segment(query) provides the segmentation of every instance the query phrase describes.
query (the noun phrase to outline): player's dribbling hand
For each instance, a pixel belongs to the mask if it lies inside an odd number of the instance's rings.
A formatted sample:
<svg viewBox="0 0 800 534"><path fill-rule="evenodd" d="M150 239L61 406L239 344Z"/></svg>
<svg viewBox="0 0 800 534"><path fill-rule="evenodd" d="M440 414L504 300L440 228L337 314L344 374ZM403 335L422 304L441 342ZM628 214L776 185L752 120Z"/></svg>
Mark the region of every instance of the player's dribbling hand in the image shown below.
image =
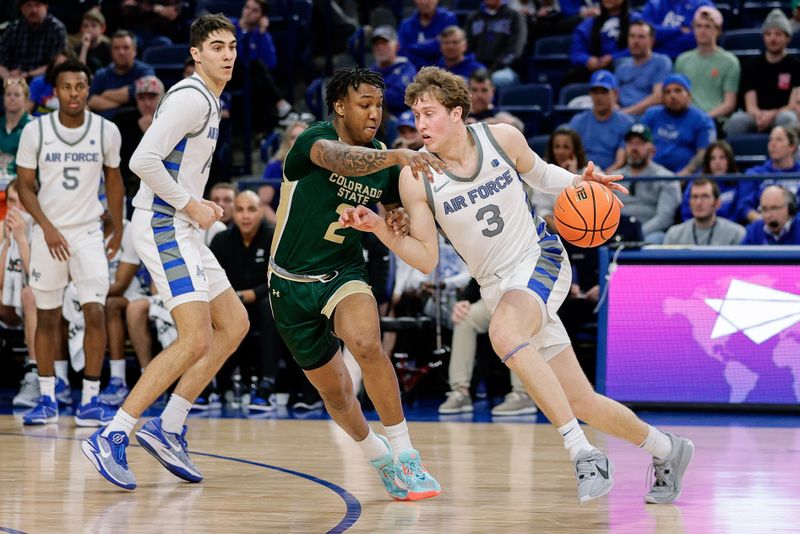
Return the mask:
<svg viewBox="0 0 800 534"><path fill-rule="evenodd" d="M409 235L410 231L410 218L407 213L401 206L386 213L385 220L386 224L394 231L395 235L402 237Z"/></svg>
<svg viewBox="0 0 800 534"><path fill-rule="evenodd" d="M409 166L415 179L420 179L421 176L425 175L432 184L435 178L432 170L441 174L447 166L446 163L430 153L415 151L407 149L395 149L398 159L398 163L402 166Z"/></svg>
<svg viewBox="0 0 800 534"><path fill-rule="evenodd" d="M368 232L373 232L378 226L382 222L382 218L365 206L360 205L346 208L341 214L339 220L339 224L344 228L353 228L357 230Z"/></svg>
<svg viewBox="0 0 800 534"><path fill-rule="evenodd" d="M64 237L56 228L49 224L47 227L42 227L46 243L52 257L60 261L68 261L70 256L69 247L67 240Z"/></svg>
<svg viewBox="0 0 800 534"><path fill-rule="evenodd" d="M594 181L602 184L610 189L620 192L624 194L629 194L627 188L614 182L624 179L623 175L607 175L599 172L595 172L595 168L594 163L590 161L588 164L581 177L581 181Z"/></svg>

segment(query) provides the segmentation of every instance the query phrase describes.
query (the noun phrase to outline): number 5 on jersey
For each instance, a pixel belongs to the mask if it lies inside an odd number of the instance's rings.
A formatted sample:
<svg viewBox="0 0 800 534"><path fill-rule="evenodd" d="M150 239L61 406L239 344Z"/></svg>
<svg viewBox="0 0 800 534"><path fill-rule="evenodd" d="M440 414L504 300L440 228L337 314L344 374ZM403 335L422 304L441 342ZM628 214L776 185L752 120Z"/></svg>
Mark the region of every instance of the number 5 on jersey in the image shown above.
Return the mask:
<svg viewBox="0 0 800 534"><path fill-rule="evenodd" d="M79 178L75 175L80 171L80 167L63 167L63 174L64 180L62 183L63 187L68 190L73 190L77 188L79 184Z"/></svg>

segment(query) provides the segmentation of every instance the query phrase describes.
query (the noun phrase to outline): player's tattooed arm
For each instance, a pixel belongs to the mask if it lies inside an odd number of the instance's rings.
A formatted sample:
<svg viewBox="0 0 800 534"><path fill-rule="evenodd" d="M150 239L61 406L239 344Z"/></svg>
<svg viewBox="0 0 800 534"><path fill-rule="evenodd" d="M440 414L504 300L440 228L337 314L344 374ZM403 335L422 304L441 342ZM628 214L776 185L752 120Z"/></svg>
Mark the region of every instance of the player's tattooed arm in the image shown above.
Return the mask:
<svg viewBox="0 0 800 534"><path fill-rule="evenodd" d="M389 167L397 163L389 150L379 150L349 145L340 141L318 140L312 147L310 153L312 161L319 166L341 175L354 177L367 175Z"/></svg>

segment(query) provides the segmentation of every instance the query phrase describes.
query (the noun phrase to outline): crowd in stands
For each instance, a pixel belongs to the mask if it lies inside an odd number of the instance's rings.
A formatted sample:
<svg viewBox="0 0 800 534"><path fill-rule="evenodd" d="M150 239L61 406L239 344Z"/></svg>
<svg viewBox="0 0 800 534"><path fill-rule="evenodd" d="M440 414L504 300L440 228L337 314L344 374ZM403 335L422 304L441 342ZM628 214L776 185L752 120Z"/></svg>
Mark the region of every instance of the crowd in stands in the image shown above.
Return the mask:
<svg viewBox="0 0 800 534"><path fill-rule="evenodd" d="M251 333L195 407L203 411L223 401L248 403L252 410L273 410L271 396L286 375L298 407L321 407L289 357L271 321L266 275L285 157L300 132L327 114L313 99L330 73L329 67L358 63L382 74L386 84L380 139L391 147L420 148L423 142L403 97L419 68L433 64L462 76L472 95L472 109L467 121L504 122L519 128L545 160L580 174L590 160L606 172L623 174L628 190L616 240L671 245L800 245L798 129L800 114L800 4L780 5L754 21L741 5L714 4L708 0L602 0L598 3L574 0L392 1L362 3L327 0L245 0L225 2L237 31L238 55L232 80L221 97L222 123L207 196L224 208L224 219L205 236L250 315ZM159 100L173 83L195 71L188 53L188 28L195 15L214 2L165 0L64 1L18 0L0 9L0 76L4 85L0 124L0 247L1 332L22 331L28 350L26 375L15 403L28 407L36 391L32 337L36 327L35 303L25 284L31 221L15 190L15 157L22 130L29 120L58 110L50 74L55 66L73 57L86 64L92 72L89 108L117 124L122 138L121 169L130 216L139 181L127 163L157 111ZM385 316L434 315L434 285L441 284L445 328L452 333L452 356L449 363L450 393L440 412L471 412L478 338L488 328L489 312L446 241L437 279L414 273L365 235L365 257L372 265L373 286ZM107 318L111 377L101 399L118 406L127 392L126 339L142 371L152 357L154 344L170 344L175 329L134 253L111 261ZM597 252L568 247L576 269L573 289L561 312L571 337L591 322L598 297ZM496 415L529 414L537 409L514 376L508 396L492 411ZM263 176L233 163L256 148L254 139L263 140ZM552 226L553 197L530 191L530 206ZM68 400L67 348L56 367L58 398ZM761 41L746 48L724 49L748 25ZM520 87L545 92L546 100L505 99ZM547 42L565 43L554 64L539 53Z"/></svg>

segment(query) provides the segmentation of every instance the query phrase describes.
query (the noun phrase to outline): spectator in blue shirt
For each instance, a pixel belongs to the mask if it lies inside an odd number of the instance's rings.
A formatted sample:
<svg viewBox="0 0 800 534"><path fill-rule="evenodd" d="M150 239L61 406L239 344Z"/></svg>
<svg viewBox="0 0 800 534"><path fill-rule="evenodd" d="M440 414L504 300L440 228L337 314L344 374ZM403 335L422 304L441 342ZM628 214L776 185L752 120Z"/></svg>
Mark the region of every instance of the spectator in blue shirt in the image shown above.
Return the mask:
<svg viewBox="0 0 800 534"><path fill-rule="evenodd" d="M656 51L669 55L674 60L680 53L693 49L696 45L692 24L695 11L701 6L714 6L710 0L648 0L642 11L642 18L654 26L656 31Z"/></svg>
<svg viewBox="0 0 800 534"><path fill-rule="evenodd" d="M735 222L739 222L737 211L737 189L742 182L735 180L722 180L718 178L723 175L738 174L738 170L732 148L726 141L718 140L709 145L704 154L701 173L699 177L707 178L715 181L719 189L719 206L716 212L717 216L725 218ZM690 180L685 187L681 209L681 220L686 221L693 217L690 205L690 199L692 180Z"/></svg>
<svg viewBox="0 0 800 534"><path fill-rule="evenodd" d="M47 69L44 74L39 75L33 78L30 84L30 92L26 106L27 111L34 117L46 114L58 109L59 103L57 98L54 94L54 89L50 80L53 69L71 57L67 50L63 50L54 56L48 65Z"/></svg>
<svg viewBox="0 0 800 534"><path fill-rule="evenodd" d="M398 33L400 47L399 54L409 59L417 69L430 65L434 65L440 56L438 36L445 27L458 24L457 16L452 12L438 6L438 0L414 0L417 11L400 23Z"/></svg>
<svg viewBox="0 0 800 534"><path fill-rule="evenodd" d="M672 74L666 77L663 84L663 104L651 108L643 115L642 122L650 127L654 135L654 143L656 148L655 161L677 174L684 176L691 174L701 163L706 147L716 139L716 128L712 119L704 112L691 104L691 82L683 74Z"/></svg>
<svg viewBox="0 0 800 534"><path fill-rule="evenodd" d="M247 61L258 60L269 69L274 69L277 65L277 55L274 43L271 35L268 31L269 25L269 19L266 15L267 0L247 0L242 9L242 13L240 18L233 17L230 19L236 28L237 48L238 58Z"/></svg>
<svg viewBox="0 0 800 534"><path fill-rule="evenodd" d="M375 63L370 69L383 75L386 86L384 93L384 106L391 115L398 116L409 108L404 103L405 88L412 82L417 70L406 57L398 57L398 36L394 29L389 25L377 27L373 32L371 38L372 49Z"/></svg>
<svg viewBox="0 0 800 534"><path fill-rule="evenodd" d="M758 210L764 219L754 221L747 226L745 238L742 242L743 245L800 245L800 219L797 215L797 199L793 193L778 185L773 185L766 188L762 193Z"/></svg>
<svg viewBox="0 0 800 534"><path fill-rule="evenodd" d="M628 56L627 39L630 22L639 18L638 14L629 12L629 0L602 0L600 16L588 18L579 24L574 31L570 53L571 62L576 68L567 75L563 83L584 82L595 71L612 67L615 60Z"/></svg>
<svg viewBox="0 0 800 534"><path fill-rule="evenodd" d="M625 165L624 137L633 124L631 118L615 109L618 85L616 78L612 73L606 70L599 70L592 75L590 82L590 96L592 100L592 108L573 116L569 123L569 127L577 132L580 136L586 149L587 158L600 168L610 172Z"/></svg>
<svg viewBox="0 0 800 534"><path fill-rule="evenodd" d="M438 61L437 66L461 76L468 82L473 72L480 68L487 68L475 59L475 55L471 53L466 53L467 49L467 42L465 30L457 26L449 26L442 31L439 36L440 42L441 57Z"/></svg>
<svg viewBox="0 0 800 534"><path fill-rule="evenodd" d="M638 116L642 114L650 107L662 103L662 82L670 72L672 68L672 62L669 57L663 54L653 53L655 38L654 30L648 22L641 20L630 22L628 34L628 49L631 57L620 58L616 63L615 74L619 81L619 102L623 112L632 116Z"/></svg>
<svg viewBox="0 0 800 534"><path fill-rule="evenodd" d="M800 163L796 158L798 146L798 134L795 130L781 126L775 126L770 133L768 148L769 159L766 163L752 167L744 174L759 175L800 174ZM769 185L780 185L797 194L800 190L800 179L781 179L776 176L776 178L767 178L760 181L740 181L737 192L737 216L748 223L762 218L756 208L759 195Z"/></svg>
<svg viewBox="0 0 800 534"><path fill-rule="evenodd" d="M155 72L151 66L136 59L136 37L128 30L119 30L112 35L111 42L111 49L112 63L96 72L91 84L89 103L90 109L110 119L120 107L135 106L135 80L145 76L154 76Z"/></svg>
<svg viewBox="0 0 800 534"><path fill-rule="evenodd" d="M520 82L519 74L514 70L523 55L527 41L527 23L523 15L500 0L484 0L480 9L468 17L465 24L469 49L475 53L476 59L487 66L492 73L492 80L495 86L500 87L511 85Z"/></svg>

